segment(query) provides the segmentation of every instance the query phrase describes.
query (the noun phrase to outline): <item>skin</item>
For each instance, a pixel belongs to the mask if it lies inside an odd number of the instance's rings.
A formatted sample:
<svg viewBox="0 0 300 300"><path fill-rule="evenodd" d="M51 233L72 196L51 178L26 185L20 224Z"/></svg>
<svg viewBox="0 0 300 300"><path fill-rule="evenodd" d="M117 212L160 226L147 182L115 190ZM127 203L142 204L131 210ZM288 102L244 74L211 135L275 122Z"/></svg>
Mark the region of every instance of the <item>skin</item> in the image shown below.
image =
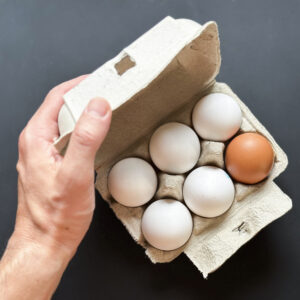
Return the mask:
<svg viewBox="0 0 300 300"><path fill-rule="evenodd" d="M88 75L84 75L56 86L49 92L44 101L22 132L19 139L19 159L17 164L18 178L18 205L15 226L14 230L0 263L0 299L50 299L58 285L64 271L72 258L89 227L91 222L95 206L94 175L94 164L95 154L103 141L109 129L111 117L111 110L108 103L103 99L98 98L91 100L78 122L71 137L67 151L63 158L53 146L53 141L59 134L57 120L58 114L63 102L63 95Z"/></svg>

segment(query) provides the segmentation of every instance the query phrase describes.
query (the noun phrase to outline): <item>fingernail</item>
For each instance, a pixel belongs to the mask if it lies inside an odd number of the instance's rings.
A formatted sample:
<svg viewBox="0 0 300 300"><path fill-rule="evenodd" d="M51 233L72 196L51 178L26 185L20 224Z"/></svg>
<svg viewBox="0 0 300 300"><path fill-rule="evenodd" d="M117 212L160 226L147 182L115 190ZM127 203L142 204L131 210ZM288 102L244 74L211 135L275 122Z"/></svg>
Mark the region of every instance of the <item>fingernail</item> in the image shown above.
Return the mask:
<svg viewBox="0 0 300 300"><path fill-rule="evenodd" d="M109 106L108 102L104 99L100 98L95 98L90 101L87 107L86 112L90 115L103 118L107 113L109 110Z"/></svg>

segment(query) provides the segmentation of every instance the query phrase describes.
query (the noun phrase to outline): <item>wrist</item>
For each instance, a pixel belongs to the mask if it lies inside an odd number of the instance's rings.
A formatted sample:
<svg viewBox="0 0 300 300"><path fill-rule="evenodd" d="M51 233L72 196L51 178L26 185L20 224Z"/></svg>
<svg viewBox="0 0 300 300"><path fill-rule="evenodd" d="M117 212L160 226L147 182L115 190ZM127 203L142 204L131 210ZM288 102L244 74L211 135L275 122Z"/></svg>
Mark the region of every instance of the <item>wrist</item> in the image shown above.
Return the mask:
<svg viewBox="0 0 300 300"><path fill-rule="evenodd" d="M72 250L62 245L57 243L50 238L44 235L38 235L34 237L30 236L30 237L23 233L21 233L15 230L9 240L6 251L12 255L16 254L20 252L24 253L25 252L35 257L37 263L47 261L47 265L52 262L57 266L66 266L75 254L76 249Z"/></svg>
<svg viewBox="0 0 300 300"><path fill-rule="evenodd" d="M72 256L65 248L57 247L50 243L38 242L27 238L14 231L9 241L5 252L0 262L0 298L11 299L28 299L32 300L39 299L50 299L58 284ZM7 282L14 282L14 284L7 284Z"/></svg>

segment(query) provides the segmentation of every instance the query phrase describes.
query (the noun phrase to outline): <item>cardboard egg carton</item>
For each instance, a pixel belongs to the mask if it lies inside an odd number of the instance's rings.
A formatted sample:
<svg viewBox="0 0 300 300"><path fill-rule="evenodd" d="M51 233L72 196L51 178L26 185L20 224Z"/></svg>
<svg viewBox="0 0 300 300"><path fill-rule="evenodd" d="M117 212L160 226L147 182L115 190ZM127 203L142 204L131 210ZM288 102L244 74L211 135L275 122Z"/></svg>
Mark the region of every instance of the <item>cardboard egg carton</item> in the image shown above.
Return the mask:
<svg viewBox="0 0 300 300"><path fill-rule="evenodd" d="M287 166L287 157L270 134L226 84L216 82L215 78L219 71L221 60L217 25L213 21L202 25L190 20L167 17L156 25L112 59L99 68L64 96L65 103L59 115L60 137L56 142L57 149L64 149L77 121L90 99L100 96L108 100L113 110L112 124L109 133L96 156L95 167L97 174L96 187L137 243L144 247L147 255L155 263L169 262L184 252L205 277L218 268L245 243L264 227L287 212L292 206L291 200L279 188L273 181ZM243 120L240 132L256 131L267 137L272 144L275 154L275 161L273 169L267 180L256 185L247 185L235 183L236 195L232 207L220 217L209 219L193 215L194 227L190 240L182 247L173 251L161 251L150 246L145 240L141 231L141 219L144 211L148 204L141 207L133 208L122 206L112 199L107 187L107 177L112 166L121 159L128 157L140 157L151 163L148 147L150 138L155 129L167 122L174 121L183 123L192 127L191 118L192 108L203 95L218 92L230 95L239 104L243 114ZM173 198L183 202L182 187L186 175L170 175L158 171L159 186L154 199L165 198ZM201 140L201 154L197 166L206 165L215 165L224 169L224 143Z"/></svg>

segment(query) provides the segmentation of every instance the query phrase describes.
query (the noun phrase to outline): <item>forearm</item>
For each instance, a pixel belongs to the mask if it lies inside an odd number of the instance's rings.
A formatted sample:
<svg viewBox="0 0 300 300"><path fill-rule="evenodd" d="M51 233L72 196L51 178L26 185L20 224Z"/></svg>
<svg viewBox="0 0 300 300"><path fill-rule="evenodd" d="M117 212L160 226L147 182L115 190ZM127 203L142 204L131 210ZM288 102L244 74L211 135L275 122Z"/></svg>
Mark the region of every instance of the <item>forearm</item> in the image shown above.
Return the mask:
<svg viewBox="0 0 300 300"><path fill-rule="evenodd" d="M22 241L13 234L9 241L7 248L0 262L0 299L8 300L13 299L35 300L36 299L50 299L56 288L66 267L72 256L68 253L43 245L38 244L28 241Z"/></svg>

